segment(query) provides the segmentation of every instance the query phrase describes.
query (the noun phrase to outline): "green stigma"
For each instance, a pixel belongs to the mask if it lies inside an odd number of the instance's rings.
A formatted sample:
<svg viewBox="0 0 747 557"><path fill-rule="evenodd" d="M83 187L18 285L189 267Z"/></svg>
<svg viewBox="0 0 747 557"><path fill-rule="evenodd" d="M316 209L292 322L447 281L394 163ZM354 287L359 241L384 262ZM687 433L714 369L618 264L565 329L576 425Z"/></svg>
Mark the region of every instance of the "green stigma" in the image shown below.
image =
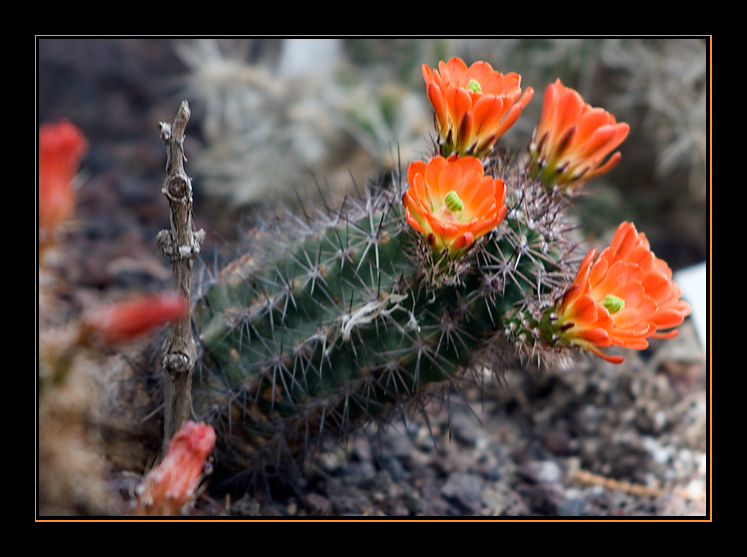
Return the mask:
<svg viewBox="0 0 747 557"><path fill-rule="evenodd" d="M467 89L473 92L479 92L481 91L481 87L479 83L476 79L472 79L468 82L467 87Z"/></svg>
<svg viewBox="0 0 747 557"><path fill-rule="evenodd" d="M624 300L620 298L613 295L607 295L603 301L603 305L609 312L611 316L624 308L625 304Z"/></svg>
<svg viewBox="0 0 747 557"><path fill-rule="evenodd" d="M464 207L462 200L457 195L456 191L452 190L446 194L444 201L447 208L452 212L462 211Z"/></svg>

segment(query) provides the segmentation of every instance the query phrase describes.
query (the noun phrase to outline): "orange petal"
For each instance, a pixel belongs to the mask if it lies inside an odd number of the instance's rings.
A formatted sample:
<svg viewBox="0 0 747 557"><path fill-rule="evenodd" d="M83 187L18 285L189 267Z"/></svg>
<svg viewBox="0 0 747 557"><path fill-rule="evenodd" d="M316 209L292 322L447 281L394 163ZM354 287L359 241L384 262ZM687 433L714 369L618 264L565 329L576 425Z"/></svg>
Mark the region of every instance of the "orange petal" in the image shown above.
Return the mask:
<svg viewBox="0 0 747 557"><path fill-rule="evenodd" d="M484 195L484 193L481 194L481 185L485 178L482 172L475 172L475 169L471 167L465 167L460 187L456 192L463 203L464 207L461 220L471 220L475 215L476 203L479 195Z"/></svg>
<svg viewBox="0 0 747 557"><path fill-rule="evenodd" d="M442 74L445 70L449 80L457 83L464 73L468 71L468 68L465 62L460 58L456 57L452 57L445 66L442 61L438 64Z"/></svg>
<svg viewBox="0 0 747 557"><path fill-rule="evenodd" d="M518 102L520 104L525 107L526 107L533 97L534 93L534 91L532 87L527 87L523 94Z"/></svg>
<svg viewBox="0 0 747 557"><path fill-rule="evenodd" d="M624 360L623 356L611 355L607 355L593 347L589 347L589 349L601 358L611 363L616 364L621 364Z"/></svg>
<svg viewBox="0 0 747 557"><path fill-rule="evenodd" d="M574 338L576 338L588 341L598 346L604 347L612 345L608 333L604 328L598 327L587 327L585 328L581 328L574 334Z"/></svg>
<svg viewBox="0 0 747 557"><path fill-rule="evenodd" d="M443 93L440 87L434 83L430 83L427 87L427 95L435 113L436 119L440 132L444 125L446 125L447 119L447 107L443 95Z"/></svg>
<svg viewBox="0 0 747 557"><path fill-rule="evenodd" d="M460 197L464 203L465 211L465 215L470 219L482 215L478 210L484 199L491 199L494 203L496 199L495 195L496 191L495 182L493 178L489 176L478 176L470 181L464 180L463 185L469 185L469 187L463 187ZM473 178L473 175L469 177Z"/></svg>
<svg viewBox="0 0 747 557"><path fill-rule="evenodd" d="M438 176L437 189L440 199L443 200L450 191L460 189L463 173L461 165L454 161L449 161L443 168ZM435 184L428 184L432 187Z"/></svg>
<svg viewBox="0 0 747 557"><path fill-rule="evenodd" d="M670 307L657 311L653 320L657 327L663 329L668 329L679 326L683 322L685 317L690 314L691 310L690 306L685 302L680 302L675 306Z"/></svg>
<svg viewBox="0 0 747 557"><path fill-rule="evenodd" d="M409 207L406 207L406 211L405 213L406 219L411 226L416 230L425 236L428 233L425 228L422 224L418 219L419 218L414 217Z"/></svg>
<svg viewBox="0 0 747 557"><path fill-rule="evenodd" d="M468 232L463 232L465 233L458 234L450 245L450 249L456 250L468 247L474 242L474 237L472 233Z"/></svg>
<svg viewBox="0 0 747 557"><path fill-rule="evenodd" d="M504 76L500 72L494 71L490 74L484 75L477 80L480 82L482 94L496 96L502 94L504 89Z"/></svg>
<svg viewBox="0 0 747 557"><path fill-rule="evenodd" d="M466 89L449 85L447 88L447 100L451 111L451 118L454 123L460 123L465 112L472 109L472 98Z"/></svg>
<svg viewBox="0 0 747 557"><path fill-rule="evenodd" d="M515 91L520 88L521 80L521 76L515 72L509 72L503 76L503 81L501 85L501 92L505 94L509 94Z"/></svg>
<svg viewBox="0 0 747 557"><path fill-rule="evenodd" d="M677 330L672 330L674 331L662 332L657 332L650 335L653 338L665 339L669 339L673 338L677 336L679 331Z"/></svg>
<svg viewBox="0 0 747 557"><path fill-rule="evenodd" d="M610 266L602 279L596 283L592 277L592 290L595 296L600 302L607 294L613 294L623 288L627 283L634 282L640 283L642 276L642 272L638 266L633 263L617 260Z"/></svg>
<svg viewBox="0 0 747 557"><path fill-rule="evenodd" d="M613 169L620 161L622 156L620 152L615 152L610 158L607 162L586 176L587 180L595 176L600 175L609 171Z"/></svg>
<svg viewBox="0 0 747 557"><path fill-rule="evenodd" d="M581 295L573 301L573 304L566 312L569 321L579 322L585 324L592 324L597 321L598 313L598 308L594 299L588 295Z"/></svg>
<svg viewBox="0 0 747 557"><path fill-rule="evenodd" d="M513 105L504 118L496 128L496 133L499 137L512 126L520 116L524 106L517 103Z"/></svg>
<svg viewBox="0 0 747 557"><path fill-rule="evenodd" d="M614 130L614 123L610 125L610 114L602 108L592 108L588 105L584 105L585 110L577 119L577 124L579 127L579 135L578 139L579 143L585 143L592 134L601 127L609 127Z"/></svg>
<svg viewBox="0 0 747 557"><path fill-rule="evenodd" d="M607 147L613 137L614 138L616 131L614 126L605 125L597 128L584 139L584 133L579 124L579 130L577 139L578 147L574 154L580 159L593 158L603 158L613 147Z"/></svg>
<svg viewBox="0 0 747 557"><path fill-rule="evenodd" d="M482 61L475 61L469 68L462 77L463 84L460 81L460 86L465 88L471 79L476 79L480 84L482 89L484 90L485 86L484 80L496 73L495 71L489 63Z"/></svg>
<svg viewBox="0 0 747 557"><path fill-rule="evenodd" d="M485 197L475 211L473 218L484 218L497 208L497 205L494 197Z"/></svg>
<svg viewBox="0 0 747 557"><path fill-rule="evenodd" d="M642 283L649 294L660 304L664 303L670 300L679 298L681 294L681 290L662 273L657 271L653 271L646 274Z"/></svg>
<svg viewBox="0 0 747 557"><path fill-rule="evenodd" d="M438 184L438 177L447 164L446 158L439 156L435 156L429 160L427 164L421 161L417 161L422 163L422 169L420 172L424 177L427 184Z"/></svg>
<svg viewBox="0 0 747 557"><path fill-rule="evenodd" d="M414 181L414 177L418 174L425 175L426 171L426 163L423 161L414 161L409 164L407 174L408 182L411 186Z"/></svg>
<svg viewBox="0 0 747 557"><path fill-rule="evenodd" d="M562 93L557 100L553 115L555 120L549 125L554 131L553 137L555 137L568 127L577 123L584 110L585 104L579 94L574 90L563 87Z"/></svg>
<svg viewBox="0 0 747 557"><path fill-rule="evenodd" d="M473 112L476 126L479 132L485 133L493 129L500 119L503 107L503 98L490 95L483 95L474 105Z"/></svg>

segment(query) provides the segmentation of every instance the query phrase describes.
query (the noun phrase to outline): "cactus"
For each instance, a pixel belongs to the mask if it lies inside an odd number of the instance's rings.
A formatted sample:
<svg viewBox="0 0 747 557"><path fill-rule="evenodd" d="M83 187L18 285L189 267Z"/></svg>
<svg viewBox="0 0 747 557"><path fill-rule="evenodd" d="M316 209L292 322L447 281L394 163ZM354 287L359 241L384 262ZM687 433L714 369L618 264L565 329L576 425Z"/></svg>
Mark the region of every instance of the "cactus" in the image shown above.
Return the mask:
<svg viewBox="0 0 747 557"><path fill-rule="evenodd" d="M531 87L522 94L517 74L500 75L484 62L469 67L455 58L435 71L423 66L427 94L435 110L438 140L431 160L410 163L406 188L399 175L356 196L345 197L334 209L330 201L313 211L285 212L251 235L248 253L229 265L200 294L193 313L204 351L203 366L194 384L196 413L215 425L219 436L215 464L244 469L251 474L297 462L326 435L344 439L357 425L372 420L384 422L404 407L452 387L469 371L487 368L499 375L514 355L537 358L541 365L566 365L580 348L604 356L597 347L613 344L638 348L659 328L676 326L639 300L655 298L683 319L689 311L670 279L661 293L631 297L614 289L597 304L583 305L596 287L585 288L577 272L582 259L571 237L575 225L565 209L584 177L582 154L587 133L599 144L591 159L595 175L612 167L596 168L627 132L607 112L602 134L583 128L533 140L540 147L528 160L510 158L493 147L532 97ZM564 138L574 137L574 171L565 182ZM640 264L639 290L652 293L652 271ZM580 265L592 278L603 275L592 253ZM643 235L636 235L624 245L633 245L641 257L650 251ZM539 172L549 148L558 172ZM624 316L646 323L631 333ZM636 262L619 263L631 272ZM618 141L613 146L599 135Z"/></svg>

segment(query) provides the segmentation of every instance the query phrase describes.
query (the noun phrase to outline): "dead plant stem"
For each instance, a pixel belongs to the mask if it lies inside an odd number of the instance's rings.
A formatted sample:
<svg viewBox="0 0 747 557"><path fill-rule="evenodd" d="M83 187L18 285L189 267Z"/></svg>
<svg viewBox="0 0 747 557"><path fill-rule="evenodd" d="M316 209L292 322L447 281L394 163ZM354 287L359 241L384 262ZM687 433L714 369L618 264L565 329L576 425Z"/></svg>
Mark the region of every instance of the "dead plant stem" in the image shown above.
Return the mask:
<svg viewBox="0 0 747 557"><path fill-rule="evenodd" d="M161 253L170 257L172 268L172 283L174 290L181 293L190 301L192 268L194 259L199 253L205 234L204 230L194 231L192 219L193 198L191 180L186 174L184 168L184 132L190 116L189 106L186 100L181 103L173 124L159 122L160 133L167 151L166 178L161 189L169 202L171 230L161 230L157 237L157 245ZM170 335L163 347L162 364L164 372L165 411L164 434L164 455L173 435L178 432L192 411L191 392L192 374L196 358L195 342L191 330L191 316L183 320L172 323Z"/></svg>

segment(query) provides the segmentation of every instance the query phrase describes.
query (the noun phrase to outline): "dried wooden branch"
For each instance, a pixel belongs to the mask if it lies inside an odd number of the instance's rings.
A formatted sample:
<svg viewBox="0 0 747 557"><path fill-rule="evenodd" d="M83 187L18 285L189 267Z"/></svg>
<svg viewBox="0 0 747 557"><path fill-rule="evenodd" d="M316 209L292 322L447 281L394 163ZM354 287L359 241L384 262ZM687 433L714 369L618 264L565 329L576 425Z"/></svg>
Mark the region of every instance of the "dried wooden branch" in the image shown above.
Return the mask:
<svg viewBox="0 0 747 557"><path fill-rule="evenodd" d="M172 282L174 290L181 293L190 301L192 268L194 259L198 255L205 236L204 230L193 231L192 208L193 202L191 180L186 174L184 168L184 132L191 113L186 99L181 104L173 124L159 122L160 133L167 150L166 178L161 190L169 201L171 229L159 231L157 238L157 246L162 253L170 257L172 265ZM192 373L196 358L195 342L191 330L191 318L172 323L171 333L163 348L162 364L165 384L165 408L164 451L166 451L172 436L178 432L192 411L191 392Z"/></svg>

